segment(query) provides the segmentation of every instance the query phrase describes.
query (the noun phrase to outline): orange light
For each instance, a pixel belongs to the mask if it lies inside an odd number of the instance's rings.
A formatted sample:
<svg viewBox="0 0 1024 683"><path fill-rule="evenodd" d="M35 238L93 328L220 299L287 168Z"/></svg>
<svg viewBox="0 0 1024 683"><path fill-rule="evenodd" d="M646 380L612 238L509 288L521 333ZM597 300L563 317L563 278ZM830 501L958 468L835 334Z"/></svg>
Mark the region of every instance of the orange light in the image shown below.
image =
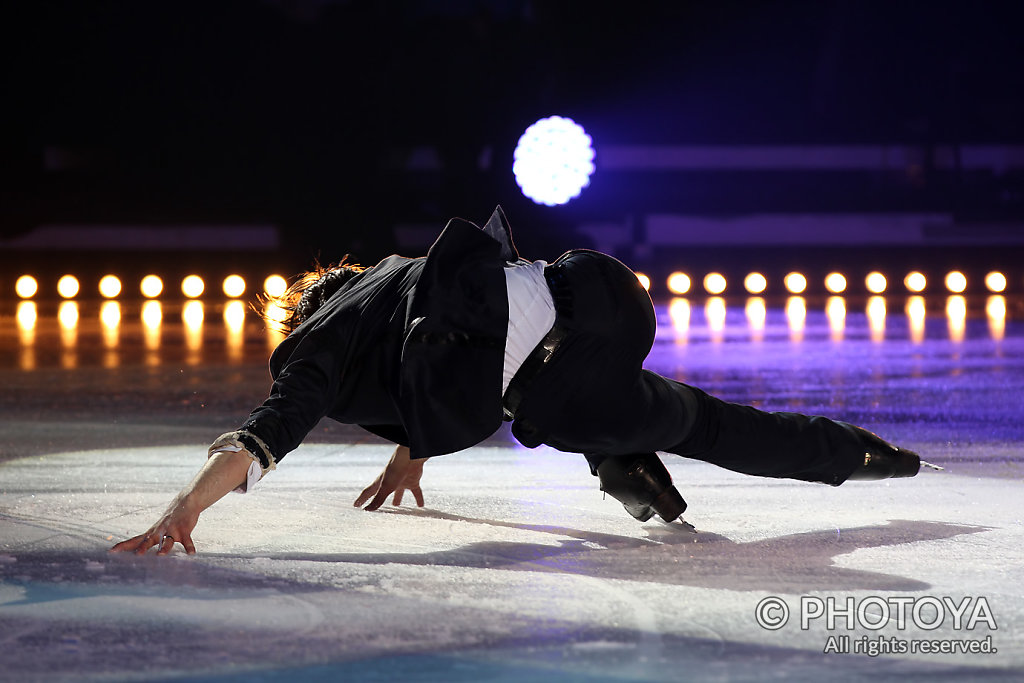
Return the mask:
<svg viewBox="0 0 1024 683"><path fill-rule="evenodd" d="M745 312L749 325L754 332L760 332L764 330L766 319L766 305L764 299L760 297L750 297L747 301L745 307Z"/></svg>
<svg viewBox="0 0 1024 683"><path fill-rule="evenodd" d="M908 291L918 293L924 291L927 285L927 279L924 274L916 271L907 274L904 280L904 284Z"/></svg>
<svg viewBox="0 0 1024 683"><path fill-rule="evenodd" d="M826 314L828 318L831 338L835 341L841 341L843 337L845 327L846 307L843 297L839 296L830 296L826 305Z"/></svg>
<svg viewBox="0 0 1024 683"><path fill-rule="evenodd" d="M157 297L162 293L163 287L163 282L158 276L151 274L145 276L140 283L140 290L144 297L152 299Z"/></svg>
<svg viewBox="0 0 1024 683"><path fill-rule="evenodd" d="M148 301L143 304L141 312L141 317L144 327L148 329L156 329L160 327L162 320L162 308L160 302L156 301Z"/></svg>
<svg viewBox="0 0 1024 683"><path fill-rule="evenodd" d="M246 284L244 280L241 276L234 274L225 277L222 285L225 295L231 298L237 298L243 295L246 288Z"/></svg>
<svg viewBox="0 0 1024 683"><path fill-rule="evenodd" d="M100 312L100 316L101 322L104 328L115 329L119 326L121 319L121 313L120 306L117 302L109 301L103 303Z"/></svg>
<svg viewBox="0 0 1024 683"><path fill-rule="evenodd" d="M1006 311L1006 302L1004 296L996 294L997 295L990 295L986 303L986 315L988 319L990 332L993 338L998 341L1003 339L1005 335Z"/></svg>
<svg viewBox="0 0 1024 683"><path fill-rule="evenodd" d="M988 272L985 278L985 284L987 289L991 292L996 293L1000 293L1005 291L1007 284L1007 280L1004 274L998 271Z"/></svg>
<svg viewBox="0 0 1024 683"><path fill-rule="evenodd" d="M229 358L233 361L240 361L244 354L244 327L246 312L245 303L236 299L227 303L223 314L226 327L226 342Z"/></svg>
<svg viewBox="0 0 1024 683"><path fill-rule="evenodd" d="M722 332L724 331L727 314L727 307L723 298L716 296L712 296L707 301L705 305L705 314L711 334L712 341L722 341Z"/></svg>
<svg viewBox="0 0 1024 683"><path fill-rule="evenodd" d="M673 272L669 277L667 281L667 286L670 292L677 295L682 295L687 294L690 290L692 285L690 277L686 274L681 272Z"/></svg>
<svg viewBox="0 0 1024 683"><path fill-rule="evenodd" d="M224 320L229 329L233 331L241 331L243 325L245 320L245 305L240 301L231 301L226 306L224 310Z"/></svg>
<svg viewBox="0 0 1024 683"><path fill-rule="evenodd" d="M34 330L38 316L36 305L34 302L21 301L17 306L16 317L19 329L24 332Z"/></svg>
<svg viewBox="0 0 1024 683"><path fill-rule="evenodd" d="M986 315L991 318L1005 318L1007 312L1006 301L1004 297L1000 296L990 296L986 303Z"/></svg>
<svg viewBox="0 0 1024 683"><path fill-rule="evenodd" d="M792 296L787 299L785 311L792 335L795 340L800 340L806 319L806 302L804 298L799 296Z"/></svg>
<svg viewBox="0 0 1024 683"><path fill-rule="evenodd" d="M865 285L869 292L876 294L881 294L886 290L887 284L887 280L883 274L876 271L868 274L865 280Z"/></svg>
<svg viewBox="0 0 1024 683"><path fill-rule="evenodd" d="M23 299L28 299L33 297L38 291L38 283L35 278L29 275L23 275L17 279L15 286L15 290L18 296Z"/></svg>
<svg viewBox="0 0 1024 683"><path fill-rule="evenodd" d="M57 287L58 294L63 298L68 299L74 298L79 293L80 287L79 281L73 276L69 274L63 276L58 280Z"/></svg>
<svg viewBox="0 0 1024 683"><path fill-rule="evenodd" d="M637 278L645 290L649 291L651 286L651 282L649 277L642 273L635 273Z"/></svg>
<svg viewBox="0 0 1024 683"><path fill-rule="evenodd" d="M945 286L951 293L958 294L964 292L967 286L967 280L965 275L959 271L950 271L945 278Z"/></svg>
<svg viewBox="0 0 1024 683"><path fill-rule="evenodd" d="M273 323L283 323L288 316L288 312L282 307L276 304L267 301L264 308L264 316Z"/></svg>
<svg viewBox="0 0 1024 683"><path fill-rule="evenodd" d="M184 306L182 312L182 318L187 328L194 329L200 328L204 319L204 308L201 301L189 301Z"/></svg>
<svg viewBox="0 0 1024 683"><path fill-rule="evenodd" d="M264 290L267 295L271 297L279 297L283 295L287 289L287 282L284 277L274 274L267 277L264 281Z"/></svg>
<svg viewBox="0 0 1024 683"><path fill-rule="evenodd" d="M922 343L925 337L926 321L926 308L924 296L915 295L908 298L905 309L907 315L911 341L916 344Z"/></svg>
<svg viewBox="0 0 1024 683"><path fill-rule="evenodd" d="M946 310L949 333L951 341L958 342L963 341L965 335L967 311L967 306L965 297L961 295L952 295L947 300Z"/></svg>
<svg viewBox="0 0 1024 683"><path fill-rule="evenodd" d="M79 317L79 311L77 302L66 301L61 303L58 309L58 321L62 329L68 330L73 329L78 325Z"/></svg>
<svg viewBox="0 0 1024 683"><path fill-rule="evenodd" d="M884 341L886 322L886 303L884 297L875 295L869 298L866 309L869 325L870 337L873 342L879 342Z"/></svg>
<svg viewBox="0 0 1024 683"><path fill-rule="evenodd" d="M99 291L102 296L109 299L116 297L120 294L122 287L120 280L115 275L105 275L99 282Z"/></svg>
<svg viewBox="0 0 1024 683"><path fill-rule="evenodd" d="M159 365L159 354L153 353L159 349L161 340L162 307L161 302L154 300L148 300L143 303L141 313L143 328L143 336L145 347L150 353L146 355L146 365Z"/></svg>
<svg viewBox="0 0 1024 683"><path fill-rule="evenodd" d="M759 294L764 292L767 287L767 281L764 275L758 272L752 272L747 274L744 280L744 287L747 292L751 294Z"/></svg>
<svg viewBox="0 0 1024 683"><path fill-rule="evenodd" d="M841 273L833 272L827 275L825 279L825 286L828 291L833 294L839 294L844 292L847 287L847 280Z"/></svg>
<svg viewBox="0 0 1024 683"><path fill-rule="evenodd" d="M807 285L807 281L805 276L797 272L791 272L785 276L784 281L785 286L788 291L793 294L799 294L805 292Z"/></svg>
<svg viewBox="0 0 1024 683"><path fill-rule="evenodd" d="M713 295L718 295L724 292L727 287L727 282L725 277L721 273L713 272L706 275L703 280L703 285L706 291Z"/></svg>
<svg viewBox="0 0 1024 683"><path fill-rule="evenodd" d="M202 279L197 275L189 275L183 279L181 287L182 292L185 296L193 299L201 296L205 288L205 285Z"/></svg>
<svg viewBox="0 0 1024 683"><path fill-rule="evenodd" d="M684 339L689 328L691 312L691 308L688 300L684 298L673 298L670 303L668 309L669 315L672 322L673 328L676 333L677 339Z"/></svg>

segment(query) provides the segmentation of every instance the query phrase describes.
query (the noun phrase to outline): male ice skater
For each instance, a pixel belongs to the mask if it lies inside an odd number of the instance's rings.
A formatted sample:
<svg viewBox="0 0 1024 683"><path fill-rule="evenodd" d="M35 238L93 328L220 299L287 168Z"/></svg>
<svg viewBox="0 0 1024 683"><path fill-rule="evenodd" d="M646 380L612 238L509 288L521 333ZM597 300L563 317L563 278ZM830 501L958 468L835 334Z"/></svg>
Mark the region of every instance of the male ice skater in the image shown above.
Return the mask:
<svg viewBox="0 0 1024 683"><path fill-rule="evenodd" d="M631 270L610 256L587 250L570 251L551 263L521 260L500 206L483 228L459 219L452 219L424 258L388 257L373 268L336 267L299 279L286 296L289 334L272 355L270 365L274 383L269 396L238 430L221 436L210 446L207 464L146 533L117 544L112 550L167 554L176 542L195 553L191 535L201 512L234 488L245 492L298 445L323 416L358 425L398 444L388 465L354 503L375 511L392 492L397 506L406 490L423 506L420 478L425 459L469 448L491 435L506 419L515 438L528 448L546 444L559 450L584 454L602 489L620 501L631 515L644 522L656 514L669 523L687 507L655 452L662 451L702 460L745 474L838 484L847 480L915 476L920 458L850 424L792 413L769 413L715 399L701 391L641 368L654 340L655 318L651 300Z"/></svg>

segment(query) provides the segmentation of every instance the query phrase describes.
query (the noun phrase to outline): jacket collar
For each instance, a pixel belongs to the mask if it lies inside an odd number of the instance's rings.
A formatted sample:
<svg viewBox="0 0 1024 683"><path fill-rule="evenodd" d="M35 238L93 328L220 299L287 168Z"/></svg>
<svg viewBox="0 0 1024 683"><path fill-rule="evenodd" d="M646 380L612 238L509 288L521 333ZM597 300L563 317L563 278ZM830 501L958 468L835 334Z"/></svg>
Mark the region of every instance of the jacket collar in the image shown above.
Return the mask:
<svg viewBox="0 0 1024 683"><path fill-rule="evenodd" d="M513 263L520 259L518 252L512 240L510 227L503 211L499 204L495 209L491 216L483 228L483 231L501 244L501 255L504 262Z"/></svg>

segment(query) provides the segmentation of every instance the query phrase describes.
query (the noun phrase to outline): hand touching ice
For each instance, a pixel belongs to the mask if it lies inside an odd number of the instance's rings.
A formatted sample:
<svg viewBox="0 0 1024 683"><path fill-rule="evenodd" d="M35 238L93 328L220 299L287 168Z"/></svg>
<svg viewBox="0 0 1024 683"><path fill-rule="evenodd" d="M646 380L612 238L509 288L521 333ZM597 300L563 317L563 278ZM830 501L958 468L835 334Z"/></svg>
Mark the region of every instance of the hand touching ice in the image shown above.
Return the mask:
<svg viewBox="0 0 1024 683"><path fill-rule="evenodd" d="M145 533L118 543L111 548L110 552L132 552L142 555L154 546L158 547L157 555L167 555L176 543L181 543L189 555L196 553L191 535L201 512L245 481L252 458L245 450L235 452L217 452L210 457L191 483L179 492L158 522Z"/></svg>
<svg viewBox="0 0 1024 683"><path fill-rule="evenodd" d="M145 554L151 547L158 546L158 555L168 555L176 542L181 543L188 555L195 554L196 550L191 538L191 534L198 521L200 511L190 504L188 498L179 495L172 502L160 520L145 533L121 542L111 547L111 552L133 552L137 554Z"/></svg>
<svg viewBox="0 0 1024 683"><path fill-rule="evenodd" d="M409 447L398 446L382 473L367 487L363 490L354 502L354 506L360 507L369 499L370 503L364 509L371 511L378 509L385 501L388 495L394 493L392 504L396 506L400 505L406 490L412 492L418 507L424 507L424 501L420 481L425 459L411 460Z"/></svg>

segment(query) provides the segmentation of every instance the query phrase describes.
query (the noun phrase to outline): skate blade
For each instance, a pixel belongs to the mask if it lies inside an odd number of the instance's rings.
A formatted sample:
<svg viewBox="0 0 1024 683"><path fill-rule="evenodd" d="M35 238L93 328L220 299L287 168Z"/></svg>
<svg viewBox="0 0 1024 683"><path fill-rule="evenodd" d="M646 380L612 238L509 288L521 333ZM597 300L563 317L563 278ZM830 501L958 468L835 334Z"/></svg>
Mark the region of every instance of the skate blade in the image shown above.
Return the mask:
<svg viewBox="0 0 1024 683"><path fill-rule="evenodd" d="M920 464L922 468L928 468L934 471L944 471L946 468L933 464L929 463L921 459Z"/></svg>

